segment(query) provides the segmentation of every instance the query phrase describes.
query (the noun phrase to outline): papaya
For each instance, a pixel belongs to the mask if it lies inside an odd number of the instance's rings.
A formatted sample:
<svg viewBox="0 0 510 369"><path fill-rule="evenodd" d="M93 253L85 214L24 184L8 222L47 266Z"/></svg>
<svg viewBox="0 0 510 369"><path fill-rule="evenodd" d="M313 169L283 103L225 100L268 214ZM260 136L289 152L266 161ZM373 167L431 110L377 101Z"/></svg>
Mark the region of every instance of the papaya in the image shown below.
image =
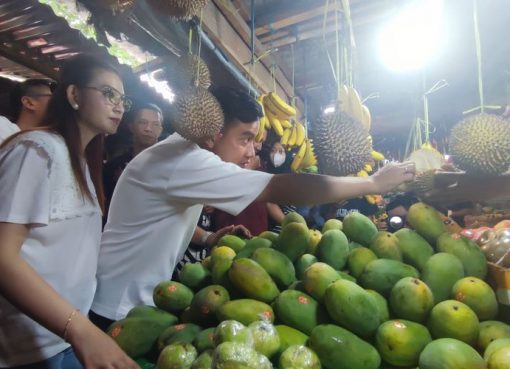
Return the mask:
<svg viewBox="0 0 510 369"><path fill-rule="evenodd" d="M334 218L333 218L326 220L326 221L323 226L321 232L324 233L329 230L338 230L342 231L343 227L343 224L341 220Z"/></svg>
<svg viewBox="0 0 510 369"><path fill-rule="evenodd" d="M307 347L303 345L294 345L287 348L281 355L279 359L279 365L280 369L321 369L321 364L319 359L317 355L312 350Z"/></svg>
<svg viewBox="0 0 510 369"><path fill-rule="evenodd" d="M190 369L210 369L212 365L213 351L211 350L207 350L203 352L195 359L195 360L191 366Z"/></svg>
<svg viewBox="0 0 510 369"><path fill-rule="evenodd" d="M278 233L270 231L262 231L257 237L266 239L272 242L273 243L277 240L278 236Z"/></svg>
<svg viewBox="0 0 510 369"><path fill-rule="evenodd" d="M400 367L412 367L418 364L420 354L423 350L432 340L431 336L426 327L418 323L406 320L390 320L380 325L377 330L375 341L375 345L383 360L388 363Z"/></svg>
<svg viewBox="0 0 510 369"><path fill-rule="evenodd" d="M487 261L481 249L471 240L458 234L443 233L437 240L437 248L439 252L445 252L457 256L462 263L464 268L465 277L471 276L483 279L487 276Z"/></svg>
<svg viewBox="0 0 510 369"><path fill-rule="evenodd" d="M315 229L311 229L313 230L309 230L309 235L310 235L308 244L306 252L313 255L315 254L317 248L320 241L322 237L322 233Z"/></svg>
<svg viewBox="0 0 510 369"><path fill-rule="evenodd" d="M429 330L434 338L454 338L464 342L472 346L476 344L479 334L479 321L475 313L466 305L455 300L446 300L438 304L432 308L428 321L427 326Z"/></svg>
<svg viewBox="0 0 510 369"><path fill-rule="evenodd" d="M494 319L498 313L498 303L494 291L487 283L480 279L475 277L469 277L458 280L452 288L452 298L468 305L477 315L479 320L481 321Z"/></svg>
<svg viewBox="0 0 510 369"><path fill-rule="evenodd" d="M303 216L296 212L290 212L285 215L283 220L282 223L282 228L286 227L288 224L293 223L300 223L306 225L306 221Z"/></svg>
<svg viewBox="0 0 510 369"><path fill-rule="evenodd" d="M421 236L416 232L407 228L403 228L394 233L398 240L398 246L401 251L404 262L413 266L422 271L427 260L434 254L434 251L430 244Z"/></svg>
<svg viewBox="0 0 510 369"><path fill-rule="evenodd" d="M173 281L162 281L153 289L153 298L155 305L159 308L172 313L179 313L189 306L193 297L193 291L181 283Z"/></svg>
<svg viewBox="0 0 510 369"><path fill-rule="evenodd" d="M295 268L296 278L300 280L303 278L304 272L308 267L318 261L318 260L314 255L310 254L303 254L294 264Z"/></svg>
<svg viewBox="0 0 510 369"><path fill-rule="evenodd" d="M294 262L307 251L310 236L308 227L302 223L290 223L282 228L282 230L274 247L279 251L286 255L292 262Z"/></svg>
<svg viewBox="0 0 510 369"><path fill-rule="evenodd" d="M447 231L447 229L442 218L442 217L438 211L429 205L420 202L414 204L409 208L407 216L407 221L415 231L432 245L436 245L436 241L440 235Z"/></svg>
<svg viewBox="0 0 510 369"><path fill-rule="evenodd" d="M373 290L367 289L366 291L373 299L378 311L379 321L382 323L389 320L390 316L389 311L387 300L380 294L377 292Z"/></svg>
<svg viewBox="0 0 510 369"><path fill-rule="evenodd" d="M433 294L435 304L450 298L451 291L455 283L464 277L464 269L462 263L456 256L446 253L437 253L428 260L422 272L421 279L431 290Z"/></svg>
<svg viewBox="0 0 510 369"><path fill-rule="evenodd" d="M320 261L326 263L337 270L341 270L346 264L349 253L349 249L347 237L345 235L342 231L333 229L325 232L322 236L316 251L316 255Z"/></svg>
<svg viewBox="0 0 510 369"><path fill-rule="evenodd" d="M249 258L256 249L261 248L268 248L272 246L274 244L269 239L260 237L253 237L253 238L247 241L246 242L245 247L240 250L236 255L234 259L245 258Z"/></svg>
<svg viewBox="0 0 510 369"><path fill-rule="evenodd" d="M186 263L183 267L179 273L178 278L180 282L192 290L197 291L202 288L212 283L211 273L202 263L198 262L196 263Z"/></svg>
<svg viewBox="0 0 510 369"><path fill-rule="evenodd" d="M166 311L153 306L145 305L139 305L134 307L130 310L126 316L126 318L135 317L139 317L143 318L152 319L161 324L168 326L173 325L177 322L178 318L174 315Z"/></svg>
<svg viewBox="0 0 510 369"><path fill-rule="evenodd" d="M375 238L372 241L370 245L370 249L375 253L378 258L387 259L391 259L403 262L402 254L399 246L399 239L393 234L389 232L383 231L379 231Z"/></svg>
<svg viewBox="0 0 510 369"><path fill-rule="evenodd" d="M230 248L236 252L236 253L240 251L245 246L246 242L246 241L235 235L227 234L220 238L221 239L217 242L217 246L226 246Z"/></svg>
<svg viewBox="0 0 510 369"><path fill-rule="evenodd" d="M204 330L203 330L196 335L192 342L195 348L197 349L198 353L201 353L207 350L215 349L214 348L214 335L215 327L211 327Z"/></svg>
<svg viewBox="0 0 510 369"><path fill-rule="evenodd" d="M221 285L211 285L202 289L195 294L190 305L190 310L195 322L205 326L215 325L216 321L216 311L221 305L230 300L229 292Z"/></svg>
<svg viewBox="0 0 510 369"><path fill-rule="evenodd" d="M497 350L502 347L510 347L510 338L499 338L489 343L489 344L486 348L483 356L486 361L488 361L491 355Z"/></svg>
<svg viewBox="0 0 510 369"><path fill-rule="evenodd" d="M279 322L296 329L308 335L310 334L313 328L319 324L325 323L329 320L326 312L318 303L314 298L302 292L294 290L285 290L274 300L273 307L275 313L278 318Z"/></svg>
<svg viewBox="0 0 510 369"><path fill-rule="evenodd" d="M150 352L161 333L167 328L167 324L162 324L155 320L149 318L139 317L131 317L129 318L125 318L115 322L108 328L107 333L122 349L126 354L132 358L138 358Z"/></svg>
<svg viewBox="0 0 510 369"><path fill-rule="evenodd" d="M480 323L480 331L477 342L477 347L482 351L484 351L490 343L498 339L505 338L510 338L510 327L509 325L499 321L485 321Z"/></svg>
<svg viewBox="0 0 510 369"><path fill-rule="evenodd" d="M201 326L191 323L184 323L169 327L162 332L158 338L157 342L157 346L159 351L163 350L166 346L175 343L191 343L195 338L202 330Z"/></svg>
<svg viewBox="0 0 510 369"><path fill-rule="evenodd" d="M274 321L274 313L272 308L265 303L251 299L239 299L237 300L232 300L221 305L216 312L217 318L219 321L230 320L235 320L247 325L248 325L255 321L262 320Z"/></svg>
<svg viewBox="0 0 510 369"><path fill-rule="evenodd" d="M367 264L364 269L358 280L363 288L372 289L378 292L385 297L389 296L392 288L399 280L405 277L410 277L419 278L419 273L415 268L411 266L395 260L385 259L377 259Z"/></svg>
<svg viewBox="0 0 510 369"><path fill-rule="evenodd" d="M365 267L368 263L372 261L377 259L376 254L368 248L362 246L352 250L351 251L348 258L348 268L350 272L355 278L359 278Z"/></svg>
<svg viewBox="0 0 510 369"><path fill-rule="evenodd" d="M467 344L458 340L450 338L442 338L430 342L424 349L420 355L419 360L419 369L426 369L487 369L485 362L481 356L471 347Z"/></svg>
<svg viewBox="0 0 510 369"><path fill-rule="evenodd" d="M197 357L197 352L195 348L189 343L177 343L175 344L171 344L165 347L160 354L157 361L156 365L156 369L189 369Z"/></svg>
<svg viewBox="0 0 510 369"><path fill-rule="evenodd" d="M366 216L360 213L356 212L351 212L344 218L343 223L343 231L350 241L356 242L364 246L369 246L373 239L377 235L378 231L374 223Z"/></svg>
<svg viewBox="0 0 510 369"><path fill-rule="evenodd" d="M419 279L410 277L406 277L398 281L394 286L391 291L389 300L391 309L396 318L409 320L420 323L425 321L430 311L434 305L434 297L429 287Z"/></svg>
<svg viewBox="0 0 510 369"><path fill-rule="evenodd" d="M337 280L330 285L326 290L324 298L324 303L329 314L336 323L348 329L357 335L366 338L371 337L375 332L380 324L379 315L379 310L373 298L363 288L352 282L345 280Z"/></svg>
<svg viewBox="0 0 510 369"><path fill-rule="evenodd" d="M381 357L375 348L367 342L361 339L354 334L341 327L333 325L319 325L313 329L309 339L308 345L318 356L323 366L327 369L378 369L381 363Z"/></svg>
<svg viewBox="0 0 510 369"><path fill-rule="evenodd" d="M279 353L277 353L277 356L281 355L287 348L293 345L303 345L308 341L308 336L298 330L286 325L276 325L275 328L277 331L280 338L280 346Z"/></svg>
<svg viewBox="0 0 510 369"><path fill-rule="evenodd" d="M280 289L285 289L291 284L296 281L296 272L293 264L287 256L272 248L261 248L254 251L251 257L251 259L255 261L261 265L277 285Z"/></svg>
<svg viewBox="0 0 510 369"><path fill-rule="evenodd" d="M305 270L303 278L303 285L306 292L317 300L317 301L322 302L327 287L333 282L341 278L338 274L338 272L326 263L318 262L313 264Z"/></svg>
<svg viewBox="0 0 510 369"><path fill-rule="evenodd" d="M247 258L242 258L234 261L228 272L229 279L233 285L247 297L250 298L265 302L270 302L274 300L280 291L270 276L264 269L262 266L255 261Z"/></svg>
<svg viewBox="0 0 510 369"><path fill-rule="evenodd" d="M488 369L506 369L510 368L510 346L505 346L499 348L492 353L488 360Z"/></svg>

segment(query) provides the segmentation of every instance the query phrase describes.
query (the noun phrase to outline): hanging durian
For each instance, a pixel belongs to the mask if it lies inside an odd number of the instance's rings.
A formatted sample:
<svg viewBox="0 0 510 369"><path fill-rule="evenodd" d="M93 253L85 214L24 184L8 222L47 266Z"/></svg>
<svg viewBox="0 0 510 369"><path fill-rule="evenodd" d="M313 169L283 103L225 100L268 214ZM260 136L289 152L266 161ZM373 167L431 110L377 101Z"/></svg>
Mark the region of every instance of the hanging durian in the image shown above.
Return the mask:
<svg viewBox="0 0 510 369"><path fill-rule="evenodd" d="M453 127L450 136L450 151L455 165L469 173L491 175L497 175L503 173L509 169L510 165L510 123L498 116L490 114L479 114L465 119Z"/></svg>
<svg viewBox="0 0 510 369"><path fill-rule="evenodd" d="M224 115L221 106L217 100L207 89L199 87L191 87L182 94L175 103L176 111L176 115L173 126L176 132L185 138L198 144L202 143L207 139L212 138L219 133L223 126L224 122Z"/></svg>
<svg viewBox="0 0 510 369"><path fill-rule="evenodd" d="M195 16L199 16L201 11L207 4L209 0L147 0L148 4L155 10L157 14L161 14L171 16L178 19L188 20Z"/></svg>
<svg viewBox="0 0 510 369"><path fill-rule="evenodd" d="M187 54L182 56L177 64L170 67L166 67L164 71L165 78L173 88L178 90L187 88L191 86L205 88L209 88L211 84L211 81L209 69L206 63L197 55L191 54Z"/></svg>
<svg viewBox="0 0 510 369"><path fill-rule="evenodd" d="M371 162L371 157L372 147L371 142L368 138L369 134L360 123L354 119L348 114L339 110L337 106L334 113L321 115L314 125L313 134L315 147L320 169L322 173L331 175L340 176L355 174L364 168L365 164Z"/></svg>

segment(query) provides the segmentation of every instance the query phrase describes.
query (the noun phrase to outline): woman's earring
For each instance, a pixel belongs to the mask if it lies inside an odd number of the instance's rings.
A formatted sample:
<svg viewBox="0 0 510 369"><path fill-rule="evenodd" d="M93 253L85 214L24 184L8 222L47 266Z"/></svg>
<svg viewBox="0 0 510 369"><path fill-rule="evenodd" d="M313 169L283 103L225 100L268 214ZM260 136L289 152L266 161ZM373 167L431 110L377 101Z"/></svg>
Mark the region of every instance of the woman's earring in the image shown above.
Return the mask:
<svg viewBox="0 0 510 369"><path fill-rule="evenodd" d="M72 105L73 109L78 110L79 109L79 105L75 103L75 104Z"/></svg>

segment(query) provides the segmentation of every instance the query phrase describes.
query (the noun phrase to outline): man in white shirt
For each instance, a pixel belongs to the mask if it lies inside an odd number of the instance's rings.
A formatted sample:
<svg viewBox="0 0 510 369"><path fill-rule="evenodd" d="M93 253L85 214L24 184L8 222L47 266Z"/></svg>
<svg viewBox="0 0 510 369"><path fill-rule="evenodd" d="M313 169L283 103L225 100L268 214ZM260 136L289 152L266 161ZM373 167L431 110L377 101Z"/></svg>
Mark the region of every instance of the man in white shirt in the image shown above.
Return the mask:
<svg viewBox="0 0 510 369"><path fill-rule="evenodd" d="M20 130L24 130L40 126L43 122L44 116L55 85L52 81L45 79L28 79L14 87L10 95L10 103L12 111L12 118L18 126Z"/></svg>
<svg viewBox="0 0 510 369"><path fill-rule="evenodd" d="M13 134L19 131L20 131L19 127L4 116L0 116L0 144L7 138Z"/></svg>
<svg viewBox="0 0 510 369"><path fill-rule="evenodd" d="M412 180L414 176L414 164L408 163L390 165L373 176L368 178L336 177L301 174L289 174L273 175L263 172L245 169L255 154L254 141L262 112L258 103L247 94L231 89L223 89L214 92L225 114L225 126L221 133L205 142L193 143L175 134L142 152L130 162L119 179L111 202L108 220L103 234L97 275L98 287L92 309L94 316L111 320L122 319L132 307L139 304L153 304L152 291L156 284L171 277L175 265L182 257L191 239L204 204L236 215L254 201L272 202L284 204L311 204L328 203L367 194L386 192L406 180Z"/></svg>

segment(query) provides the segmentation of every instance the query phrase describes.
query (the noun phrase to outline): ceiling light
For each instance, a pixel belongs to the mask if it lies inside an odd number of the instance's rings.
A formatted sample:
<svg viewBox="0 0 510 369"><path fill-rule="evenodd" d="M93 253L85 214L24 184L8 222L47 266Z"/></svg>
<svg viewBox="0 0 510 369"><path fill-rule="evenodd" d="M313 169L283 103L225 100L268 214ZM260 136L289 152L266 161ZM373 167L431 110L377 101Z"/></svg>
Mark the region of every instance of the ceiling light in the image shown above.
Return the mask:
<svg viewBox="0 0 510 369"><path fill-rule="evenodd" d="M0 72L0 76L1 78L5 78L16 82L23 82L27 79L25 77L17 75L5 73L4 72Z"/></svg>
<svg viewBox="0 0 510 369"><path fill-rule="evenodd" d="M149 73L145 73L140 75L140 80L146 83L157 92L165 99L170 102L174 102L175 96L167 81L159 81L153 76L161 70L157 70Z"/></svg>
<svg viewBox="0 0 510 369"><path fill-rule="evenodd" d="M327 115L327 114L331 114L335 112L335 107L333 106L329 106L324 109L323 113Z"/></svg>

